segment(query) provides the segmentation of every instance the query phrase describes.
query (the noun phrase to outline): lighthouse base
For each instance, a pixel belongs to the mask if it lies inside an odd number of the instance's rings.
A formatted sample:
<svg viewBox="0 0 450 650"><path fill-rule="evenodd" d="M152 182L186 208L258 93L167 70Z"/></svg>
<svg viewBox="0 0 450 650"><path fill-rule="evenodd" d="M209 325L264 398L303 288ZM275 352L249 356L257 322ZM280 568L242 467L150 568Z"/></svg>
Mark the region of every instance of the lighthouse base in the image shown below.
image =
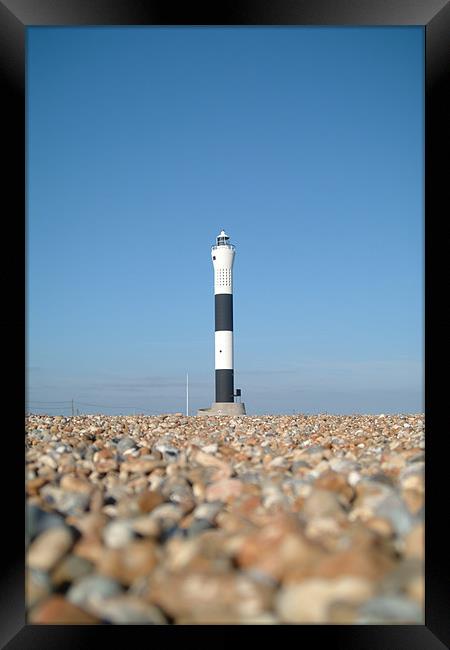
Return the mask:
<svg viewBox="0 0 450 650"><path fill-rule="evenodd" d="M245 404L241 402L213 402L212 407L203 409L198 409L197 416L224 415L236 416L241 415L246 415Z"/></svg>

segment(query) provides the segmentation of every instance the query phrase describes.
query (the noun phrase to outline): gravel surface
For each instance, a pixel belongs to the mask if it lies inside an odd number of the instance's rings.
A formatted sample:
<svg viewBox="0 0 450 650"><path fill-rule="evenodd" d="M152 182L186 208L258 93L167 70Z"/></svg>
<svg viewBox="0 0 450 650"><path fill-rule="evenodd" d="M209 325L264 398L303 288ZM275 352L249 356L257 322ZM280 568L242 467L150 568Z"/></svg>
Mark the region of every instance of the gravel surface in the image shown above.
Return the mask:
<svg viewBox="0 0 450 650"><path fill-rule="evenodd" d="M156 416L94 416L58 417L31 415L26 417L27 569L27 622L49 624L265 624L301 623L386 624L424 624L424 414L404 415L227 416L193 417L175 414Z"/></svg>

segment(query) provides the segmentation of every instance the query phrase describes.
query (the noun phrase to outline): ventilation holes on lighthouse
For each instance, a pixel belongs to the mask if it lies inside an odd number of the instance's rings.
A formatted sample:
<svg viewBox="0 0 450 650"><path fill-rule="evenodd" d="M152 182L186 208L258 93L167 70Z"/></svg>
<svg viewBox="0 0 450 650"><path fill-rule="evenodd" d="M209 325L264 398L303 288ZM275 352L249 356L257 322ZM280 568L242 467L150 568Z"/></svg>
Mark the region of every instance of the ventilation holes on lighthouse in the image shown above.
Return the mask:
<svg viewBox="0 0 450 650"><path fill-rule="evenodd" d="M218 286L224 286L231 287L231 270L227 269L218 269L217 272L216 278L216 282Z"/></svg>

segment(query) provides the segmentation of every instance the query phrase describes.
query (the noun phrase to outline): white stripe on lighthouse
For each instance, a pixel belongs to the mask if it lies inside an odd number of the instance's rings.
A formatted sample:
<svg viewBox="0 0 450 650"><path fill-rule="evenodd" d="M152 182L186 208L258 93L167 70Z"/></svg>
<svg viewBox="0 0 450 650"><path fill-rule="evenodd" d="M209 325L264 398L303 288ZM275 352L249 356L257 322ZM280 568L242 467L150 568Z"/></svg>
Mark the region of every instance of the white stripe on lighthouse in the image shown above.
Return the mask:
<svg viewBox="0 0 450 650"><path fill-rule="evenodd" d="M214 288L214 294L232 293L232 271L231 267L224 267L215 269Z"/></svg>
<svg viewBox="0 0 450 650"><path fill-rule="evenodd" d="M215 331L215 369L233 369L233 331Z"/></svg>

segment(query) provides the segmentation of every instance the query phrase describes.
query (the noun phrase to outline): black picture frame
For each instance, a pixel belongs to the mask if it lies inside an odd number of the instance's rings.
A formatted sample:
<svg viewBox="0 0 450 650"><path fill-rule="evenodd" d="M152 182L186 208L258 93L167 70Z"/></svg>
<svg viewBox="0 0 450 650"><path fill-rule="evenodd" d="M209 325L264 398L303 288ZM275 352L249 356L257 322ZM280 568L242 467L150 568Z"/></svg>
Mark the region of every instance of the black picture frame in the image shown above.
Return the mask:
<svg viewBox="0 0 450 650"><path fill-rule="evenodd" d="M442 234L442 217L448 209L448 189L450 182L448 158L450 102L446 95L450 87L450 0L279 0L275 2L227 4L201 11L187 3L175 12L170 4L138 0L0 0L0 72L2 83L1 105L3 109L1 138L4 167L1 192L4 234L1 259L4 264L4 314L1 319L3 345L14 352L9 363L4 354L3 375L10 390L4 389L4 405L2 463L2 502L0 597L0 645L11 650L91 647L107 635L109 642L130 643L130 636L141 635L153 644L173 641L196 644L203 641L223 646L241 640L253 642L260 632L259 626L195 626L52 626L25 624L24 569L24 503L23 444L20 431L23 424L24 398L18 387L24 384L25 352L25 247L25 104L26 100L25 35L26 27L41 25L363 25L422 25L425 30L425 304L426 308L425 405L427 438L426 489L426 586L425 625L394 625L264 626L263 633L269 642L289 634L298 644L331 642L334 648L398 650L450 648L450 610L447 537L444 529L447 517L448 473L445 463L448 432L443 409L444 400L439 400L439 370L447 370L448 347L445 343L445 294L438 292L437 279L446 277L447 246Z"/></svg>

